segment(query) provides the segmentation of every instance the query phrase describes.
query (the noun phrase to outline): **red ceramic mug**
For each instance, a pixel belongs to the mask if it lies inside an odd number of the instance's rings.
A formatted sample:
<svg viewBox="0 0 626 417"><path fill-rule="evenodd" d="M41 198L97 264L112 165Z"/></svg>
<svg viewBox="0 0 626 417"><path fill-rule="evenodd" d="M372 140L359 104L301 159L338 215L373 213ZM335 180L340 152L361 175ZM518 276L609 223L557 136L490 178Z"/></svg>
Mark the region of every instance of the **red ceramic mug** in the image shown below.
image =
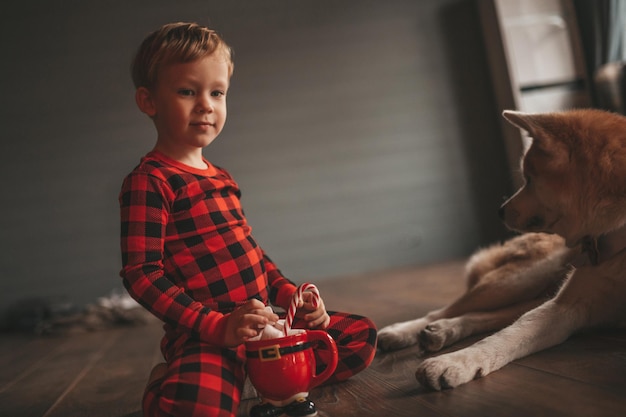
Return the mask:
<svg viewBox="0 0 626 417"><path fill-rule="evenodd" d="M284 337L246 342L247 367L249 378L261 397L265 400L277 406L283 406L301 397L307 397L309 390L319 385L331 376L335 370L338 362L337 348L335 342L327 332L319 330L292 330L295 334ZM325 369L320 374L316 374L316 359L313 351L318 345L318 341L326 348L323 357L329 359Z"/></svg>

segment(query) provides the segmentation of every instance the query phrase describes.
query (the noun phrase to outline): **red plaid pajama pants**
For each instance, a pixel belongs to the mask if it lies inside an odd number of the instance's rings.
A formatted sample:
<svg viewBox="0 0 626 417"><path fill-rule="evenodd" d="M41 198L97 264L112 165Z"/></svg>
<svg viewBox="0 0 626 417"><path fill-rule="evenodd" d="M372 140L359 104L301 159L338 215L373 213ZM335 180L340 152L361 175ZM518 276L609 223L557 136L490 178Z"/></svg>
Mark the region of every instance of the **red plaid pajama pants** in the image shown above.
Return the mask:
<svg viewBox="0 0 626 417"><path fill-rule="evenodd" d="M185 335L180 336L172 340L166 335L162 342L161 347L168 366L168 371L164 378L153 382L146 389L143 400L143 412L145 417L234 417L237 411L246 375L245 370L245 347L241 345L235 349L217 348ZM335 340L338 350L339 362L336 370L326 383L342 381L347 379L366 368L374 358L376 347L376 327L370 320L361 316L336 312L328 312L331 320L327 331Z"/></svg>

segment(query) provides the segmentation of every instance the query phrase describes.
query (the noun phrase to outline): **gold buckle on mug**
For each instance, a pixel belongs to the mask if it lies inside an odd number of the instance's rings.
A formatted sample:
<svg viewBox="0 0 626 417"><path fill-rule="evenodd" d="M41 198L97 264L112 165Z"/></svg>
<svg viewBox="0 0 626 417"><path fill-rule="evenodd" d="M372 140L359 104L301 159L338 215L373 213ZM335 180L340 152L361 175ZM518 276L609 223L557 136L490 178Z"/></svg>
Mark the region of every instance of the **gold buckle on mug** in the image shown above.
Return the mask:
<svg viewBox="0 0 626 417"><path fill-rule="evenodd" d="M272 361L277 360L281 358L280 349L280 344L275 345L259 349L259 359L263 362L268 361Z"/></svg>

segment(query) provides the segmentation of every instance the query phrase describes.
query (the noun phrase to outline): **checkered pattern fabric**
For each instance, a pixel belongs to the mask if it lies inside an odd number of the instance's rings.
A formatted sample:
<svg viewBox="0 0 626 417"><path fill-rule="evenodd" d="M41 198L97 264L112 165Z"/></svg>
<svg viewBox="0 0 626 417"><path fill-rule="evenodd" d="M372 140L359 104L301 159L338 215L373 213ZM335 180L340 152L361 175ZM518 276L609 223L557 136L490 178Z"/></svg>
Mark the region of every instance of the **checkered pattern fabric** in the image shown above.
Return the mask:
<svg viewBox="0 0 626 417"><path fill-rule="evenodd" d="M368 367L373 360L376 352L377 331L373 322L367 318L358 315L335 312L329 312L330 318L330 325L326 330L336 342L339 360L336 370L325 383L331 383L344 381ZM323 351L319 350L315 353L321 357L320 363L325 363L328 361L322 358ZM304 327L302 323L298 326ZM321 373L320 368L317 373Z"/></svg>
<svg viewBox="0 0 626 417"><path fill-rule="evenodd" d="M120 274L130 295L165 323L165 334L161 346L168 368L166 377L148 386L144 396L144 415L152 417L165 416L234 416L238 406L245 377L245 350L243 346L233 349L223 348L225 316L238 306L253 298L287 309L296 286L284 276L253 239L240 204L240 190L228 172L207 162L208 169L200 170L183 165L157 152L150 152L125 179L120 193L122 266ZM329 312L331 321L328 331L338 344L339 364L330 381L343 381L367 367L375 357L376 333L374 324L366 318L350 314Z"/></svg>
<svg viewBox="0 0 626 417"><path fill-rule="evenodd" d="M186 417L235 416L238 408L245 379L245 346L241 345L234 349L222 349L202 342L190 336L170 333L165 336L160 347L168 364L168 371L165 377L148 386L144 394L143 405L144 417L182 416ZM327 330L337 344L339 360L336 371L325 383L339 382L347 379L369 366L375 355L376 343L376 331L373 323L368 319L357 315L334 312L329 312L331 320ZM318 348L315 352L319 373L327 361L324 357L327 352ZM296 320L293 327L302 327L304 323Z"/></svg>
<svg viewBox="0 0 626 417"><path fill-rule="evenodd" d="M244 357L245 352L242 348L235 349L219 348L208 344L187 335L181 335L179 339L171 340L164 338L162 348L168 364L168 370L164 378L154 382L146 388L143 400L143 417L234 417L239 404L245 378Z"/></svg>
<svg viewBox="0 0 626 417"><path fill-rule="evenodd" d="M170 159L158 152L150 152L125 180L120 194L122 267L120 274L130 295L169 326L216 345L223 345L224 315L253 297L286 309L296 286L284 277L253 239L240 204L240 190L228 172L207 162L209 168L205 170L194 169Z"/></svg>

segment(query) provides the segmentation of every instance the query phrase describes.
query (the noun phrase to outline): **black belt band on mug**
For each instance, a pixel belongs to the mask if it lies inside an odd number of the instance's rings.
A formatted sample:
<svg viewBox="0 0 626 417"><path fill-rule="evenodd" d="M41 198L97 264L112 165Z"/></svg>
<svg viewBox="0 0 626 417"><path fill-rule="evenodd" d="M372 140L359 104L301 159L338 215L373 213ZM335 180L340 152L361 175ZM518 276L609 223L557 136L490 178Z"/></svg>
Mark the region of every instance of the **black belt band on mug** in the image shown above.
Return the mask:
<svg viewBox="0 0 626 417"><path fill-rule="evenodd" d="M253 351L247 350L246 355L247 358L257 358L262 361L269 361L276 360L280 359L282 355L299 352L309 348L313 345L309 342L303 343L286 347L282 347L278 344L261 348Z"/></svg>

